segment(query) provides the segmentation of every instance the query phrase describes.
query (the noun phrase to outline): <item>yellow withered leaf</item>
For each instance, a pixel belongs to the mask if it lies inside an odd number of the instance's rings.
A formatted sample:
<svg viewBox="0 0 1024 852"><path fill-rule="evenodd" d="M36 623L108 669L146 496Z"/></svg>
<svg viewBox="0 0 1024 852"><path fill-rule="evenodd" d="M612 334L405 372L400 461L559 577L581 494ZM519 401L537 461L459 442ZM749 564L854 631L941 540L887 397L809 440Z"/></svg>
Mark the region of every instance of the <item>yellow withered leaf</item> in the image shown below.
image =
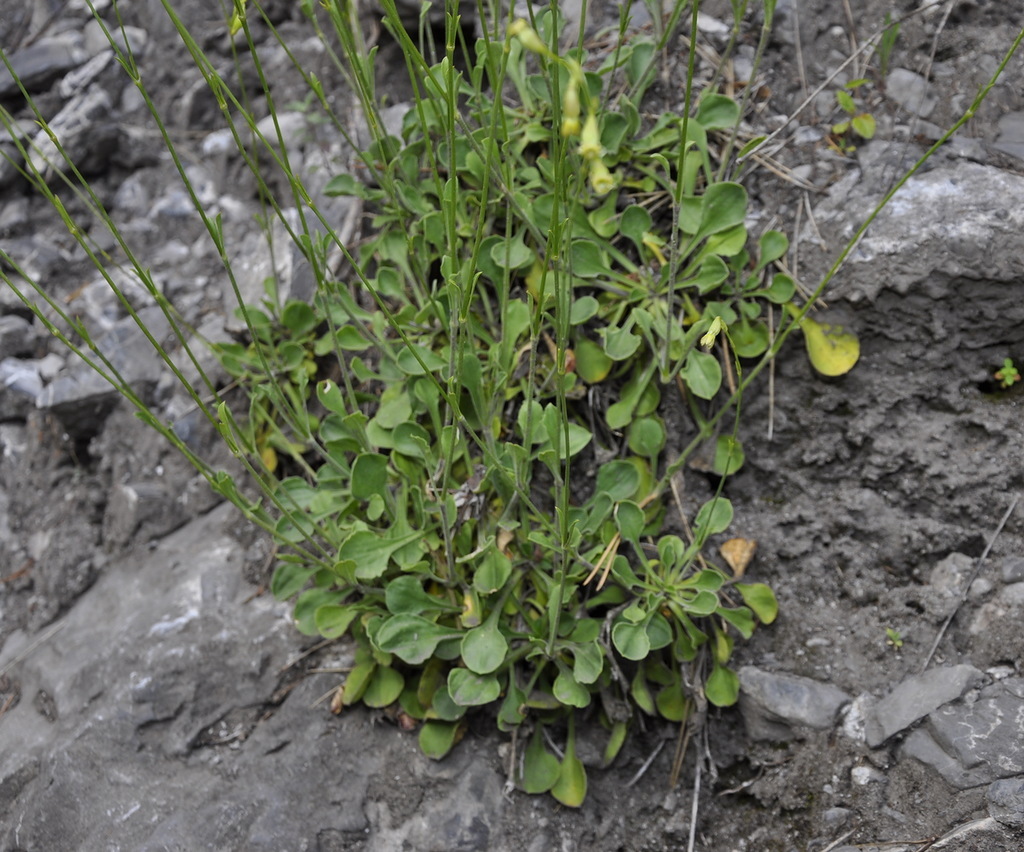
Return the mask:
<svg viewBox="0 0 1024 852"><path fill-rule="evenodd" d="M804 337L809 358L814 369L823 375L832 377L843 375L850 371L857 362L860 354L859 340L855 334L845 331L842 326L819 323L805 317L800 324Z"/></svg>
<svg viewBox="0 0 1024 852"><path fill-rule="evenodd" d="M735 578L741 578L752 560L757 546L757 541L741 538L733 538L724 542L720 548L721 555L734 573Z"/></svg>

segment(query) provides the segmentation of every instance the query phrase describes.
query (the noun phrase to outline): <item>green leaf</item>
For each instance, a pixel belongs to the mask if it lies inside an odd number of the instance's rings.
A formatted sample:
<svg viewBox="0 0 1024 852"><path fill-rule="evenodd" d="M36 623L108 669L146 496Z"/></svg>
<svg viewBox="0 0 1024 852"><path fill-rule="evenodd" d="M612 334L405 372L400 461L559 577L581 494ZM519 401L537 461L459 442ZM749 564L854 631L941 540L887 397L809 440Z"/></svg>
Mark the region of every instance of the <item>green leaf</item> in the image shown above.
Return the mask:
<svg viewBox="0 0 1024 852"><path fill-rule="evenodd" d="M872 139L876 131L876 122L873 116L869 114L863 113L853 117L851 121L851 125L855 133L864 139L868 140Z"/></svg>
<svg viewBox="0 0 1024 852"><path fill-rule="evenodd" d="M847 91L838 90L836 93L836 100L841 109L851 115L856 113L856 105L851 95Z"/></svg>
<svg viewBox="0 0 1024 852"><path fill-rule="evenodd" d="M407 663L417 665L424 663L434 652L439 642L449 638L461 637L460 631L444 627L419 616L411 614L400 614L386 619L377 632L375 639L376 646L382 651L394 654Z"/></svg>
<svg viewBox="0 0 1024 852"><path fill-rule="evenodd" d="M759 240L759 255L755 272L759 272L775 261L784 257L789 247L789 241L784 233L774 230L769 230L763 234Z"/></svg>
<svg viewBox="0 0 1024 852"><path fill-rule="evenodd" d="M623 212L619 228L620 232L634 243L639 253L644 251L643 238L645 233L651 231L653 223L650 213L641 205L635 204L626 208Z"/></svg>
<svg viewBox="0 0 1024 852"><path fill-rule="evenodd" d="M376 494L387 496L388 460L386 456L376 453L363 453L356 457L352 469L351 485L352 497L361 500L365 500Z"/></svg>
<svg viewBox="0 0 1024 852"><path fill-rule="evenodd" d="M650 644L651 650L657 650L671 644L673 637L672 629L666 618L660 612L654 611L647 623L646 630Z"/></svg>
<svg viewBox="0 0 1024 852"><path fill-rule="evenodd" d="M715 183L708 187L701 199L701 218L700 225L695 237L699 239L715 233L721 232L743 223L746 217L747 201L747 191L741 184L730 182Z"/></svg>
<svg viewBox="0 0 1024 852"><path fill-rule="evenodd" d="M475 589L481 594L492 594L503 587L511 575L512 569L512 563L509 557L495 547L490 547L483 557L479 566L474 574L473 583Z"/></svg>
<svg viewBox="0 0 1024 852"><path fill-rule="evenodd" d="M642 667L638 667L630 686L630 695L634 702L641 710L649 715L654 715L656 712L656 705L647 680Z"/></svg>
<svg viewBox="0 0 1024 852"><path fill-rule="evenodd" d="M666 438L665 429L659 417L650 416L637 419L630 425L628 435L628 445L631 451L639 455L650 456L657 456L665 446Z"/></svg>
<svg viewBox="0 0 1024 852"><path fill-rule="evenodd" d="M640 485L640 473L636 466L625 460L616 460L606 463L598 470L596 486L596 493L606 495L614 502L619 502L636 496Z"/></svg>
<svg viewBox="0 0 1024 852"><path fill-rule="evenodd" d="M708 701L718 707L729 707L737 702L739 691L739 679L735 672L726 667L716 664L706 682L704 689Z"/></svg>
<svg viewBox="0 0 1024 852"><path fill-rule="evenodd" d="M585 799L587 790L587 779L585 769L575 752L575 737L573 721L570 716L568 741L557 779L550 791L552 796L559 802L568 807L579 807Z"/></svg>
<svg viewBox="0 0 1024 852"><path fill-rule="evenodd" d="M584 644L577 645L573 652L574 656L573 674L577 682L584 684L591 684L597 680L604 668L604 653L597 640Z"/></svg>
<svg viewBox="0 0 1024 852"><path fill-rule="evenodd" d="M575 299L570 310L570 325L578 325L587 321L597 314L600 306L596 298L592 296L587 295Z"/></svg>
<svg viewBox="0 0 1024 852"><path fill-rule="evenodd" d="M400 369L407 375L423 375L427 372L432 372L442 369L447 365L447 361L427 347L421 345L403 346L397 353L397 362ZM393 425L408 419L411 411L407 411L403 415L395 417ZM381 414L378 410L378 420Z"/></svg>
<svg viewBox="0 0 1024 852"><path fill-rule="evenodd" d="M447 755L459 739L459 724L455 722L431 721L426 722L420 729L418 740L422 752L428 757L438 761Z"/></svg>
<svg viewBox="0 0 1024 852"><path fill-rule="evenodd" d="M677 679L674 683L661 689L656 696L656 705L659 713L667 720L673 722L682 722L688 717L689 703L684 694L681 682Z"/></svg>
<svg viewBox="0 0 1024 852"><path fill-rule="evenodd" d="M536 253L526 246L522 234L519 234L507 242L502 239L493 245L490 252L490 257L497 266L504 269L521 269L532 265L536 258Z"/></svg>
<svg viewBox="0 0 1024 852"><path fill-rule="evenodd" d="M764 294L767 299L776 304L783 304L791 300L795 292L795 282L791 277L782 273L779 273L773 276L771 285L767 289Z"/></svg>
<svg viewBox="0 0 1024 852"><path fill-rule="evenodd" d="M478 675L464 668L455 668L450 671L448 678L448 691L454 703L463 707L487 704L497 699L501 690L498 678L493 675Z"/></svg>
<svg viewBox="0 0 1024 852"><path fill-rule="evenodd" d="M330 604L318 607L315 612L315 623L318 633L324 637L330 639L338 638L343 635L360 611L354 606Z"/></svg>
<svg viewBox="0 0 1024 852"><path fill-rule="evenodd" d="M389 706L397 700L404 686L404 678L399 672L388 666L378 666L362 697L363 702L367 707L376 708L381 708Z"/></svg>
<svg viewBox="0 0 1024 852"><path fill-rule="evenodd" d="M629 327L622 328L607 328L603 330L604 340L604 350L607 356L614 361L621 361L632 357L640 346L641 338L633 333Z"/></svg>
<svg viewBox="0 0 1024 852"><path fill-rule="evenodd" d="M618 529L624 540L631 543L638 544L646 522L643 510L634 502L627 499L616 504L614 515Z"/></svg>
<svg viewBox="0 0 1024 852"><path fill-rule="evenodd" d="M711 94L702 98L697 112L696 119L706 130L725 129L735 127L740 117L740 107L735 101L726 96L718 94Z"/></svg>
<svg viewBox="0 0 1024 852"><path fill-rule="evenodd" d="M316 611L324 606L338 603L344 595L334 589L315 587L302 593L297 600L293 612L293 616L296 628L305 635L319 635L316 623Z"/></svg>
<svg viewBox="0 0 1024 852"><path fill-rule="evenodd" d="M694 524L697 531L705 536L720 533L727 529L733 518L733 508L731 502L726 498L719 496L703 504L697 514Z"/></svg>
<svg viewBox="0 0 1024 852"><path fill-rule="evenodd" d="M692 350L688 355L680 373L690 391L695 395L703 399L709 400L713 398L720 388L722 380L721 366L715 357L708 353Z"/></svg>
<svg viewBox="0 0 1024 852"><path fill-rule="evenodd" d="M857 362L860 354L859 341L855 334L847 332L840 326L818 323L806 317L799 323L803 332L808 355L812 365L820 374L831 377L843 375L850 371Z"/></svg>
<svg viewBox="0 0 1024 852"><path fill-rule="evenodd" d="M282 601L291 598L303 589L317 570L316 566L311 567L304 563L280 562L276 567L271 582L271 591L275 599Z"/></svg>
<svg viewBox="0 0 1024 852"><path fill-rule="evenodd" d="M751 322L743 321L731 327L729 331L729 338L735 352L740 358L755 358L766 352L770 344L770 335L766 326L763 322ZM759 312L760 308L756 302L741 302L741 308L747 305L751 306L752 310Z"/></svg>
<svg viewBox="0 0 1024 852"><path fill-rule="evenodd" d="M377 664L370 659L357 664L346 676L342 692L342 702L344 706L351 706L360 700L365 692L377 668Z"/></svg>
<svg viewBox="0 0 1024 852"><path fill-rule="evenodd" d="M575 348L576 366L576 373L588 384L596 384L607 378L614 362L598 344L586 338L580 338Z"/></svg>
<svg viewBox="0 0 1024 852"><path fill-rule="evenodd" d="M461 656L468 669L476 674L485 675L494 672L504 663L508 648L508 643L495 624L490 621L468 631L463 638L461 644Z"/></svg>
<svg viewBox="0 0 1024 852"><path fill-rule="evenodd" d="M714 458L712 464L712 471L721 476L731 475L740 469L744 463L745 457L740 441L731 435L724 435L717 438Z"/></svg>
<svg viewBox="0 0 1024 852"><path fill-rule="evenodd" d="M601 252L600 246L589 240L573 240L569 250L569 261L572 274L582 279L593 279L599 276L608 274L608 261Z"/></svg>
<svg viewBox="0 0 1024 852"><path fill-rule="evenodd" d="M747 156L763 143L768 137L764 135L760 135L752 139L741 148L737 156L738 160Z"/></svg>
<svg viewBox="0 0 1024 852"><path fill-rule="evenodd" d="M406 574L389 581L385 593L385 604L389 612L395 615L404 614L420 615L424 613L439 611L453 611L459 609L442 599L429 594L423 589L421 576Z"/></svg>
<svg viewBox="0 0 1024 852"><path fill-rule="evenodd" d="M323 193L329 197L340 196L353 196L366 197L366 187L351 175L347 174L340 174L330 179L324 188Z"/></svg>
<svg viewBox="0 0 1024 852"><path fill-rule="evenodd" d="M751 584L736 584L736 588L739 592L747 606L754 612L759 620L765 624L770 624L776 619L778 612L778 602L771 588L763 583L755 583Z"/></svg>
<svg viewBox="0 0 1024 852"><path fill-rule="evenodd" d="M391 555L413 541L422 541L422 531L412 531L392 539L381 538L374 532L367 530L358 530L349 535L340 548L338 555L340 560L350 560L356 563L356 577L365 580L377 579L386 571Z"/></svg>
<svg viewBox="0 0 1024 852"><path fill-rule="evenodd" d="M590 692L576 681L571 672L566 669L561 669L553 685L553 694L564 705L582 708L589 705L591 698Z"/></svg>
<svg viewBox="0 0 1024 852"><path fill-rule="evenodd" d="M644 624L634 624L624 620L619 620L614 626L612 632L613 643L622 656L631 660L644 660L650 652L651 644Z"/></svg>
<svg viewBox="0 0 1024 852"><path fill-rule="evenodd" d="M543 741L543 726L538 724L535 728L525 752L522 783L524 791L530 794L538 794L546 792L552 788L558 779L560 770L558 759L545 749Z"/></svg>
<svg viewBox="0 0 1024 852"><path fill-rule="evenodd" d="M734 608L724 607L720 607L715 611L721 618L732 626L746 639L750 639L753 634L756 625L752 611L746 607L738 607Z"/></svg>
<svg viewBox="0 0 1024 852"><path fill-rule="evenodd" d="M605 767L609 766L617 756L625 742L628 731L628 727L626 721L618 721L613 724L611 733L603 755L603 763Z"/></svg>

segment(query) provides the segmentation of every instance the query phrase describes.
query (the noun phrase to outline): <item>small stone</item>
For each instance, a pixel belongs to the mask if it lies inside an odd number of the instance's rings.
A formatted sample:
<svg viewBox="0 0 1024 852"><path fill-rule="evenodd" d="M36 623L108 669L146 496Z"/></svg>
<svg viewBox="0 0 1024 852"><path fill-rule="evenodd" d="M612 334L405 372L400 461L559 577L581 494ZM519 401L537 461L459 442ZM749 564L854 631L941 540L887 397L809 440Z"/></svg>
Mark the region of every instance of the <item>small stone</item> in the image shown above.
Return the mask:
<svg viewBox="0 0 1024 852"><path fill-rule="evenodd" d="M988 809L990 816L1006 826L1015 829L1024 829L1024 775L1013 778L997 780L989 786L986 795L988 802Z"/></svg>
<svg viewBox="0 0 1024 852"><path fill-rule="evenodd" d="M808 727L818 729L828 729L833 725L841 707L850 701L850 696L837 687L800 676L767 672L751 666L744 666L738 672L741 686L740 705L749 736L756 740L783 741L792 738L794 727Z"/></svg>
<svg viewBox="0 0 1024 852"><path fill-rule="evenodd" d="M969 664L932 669L903 681L875 706L867 715L865 730L867 744L873 748L878 747L887 739L943 705L958 698L971 687L975 686L984 679L983 673Z"/></svg>
<svg viewBox="0 0 1024 852"><path fill-rule="evenodd" d="M993 147L1024 160L1024 112L1012 112L1001 117L998 126L998 133Z"/></svg>
<svg viewBox="0 0 1024 852"><path fill-rule="evenodd" d="M929 116L937 104L937 98L931 93L928 81L921 75L907 69L897 68L891 71L886 81L886 95L909 111L924 118Z"/></svg>
<svg viewBox="0 0 1024 852"><path fill-rule="evenodd" d="M14 315L0 316L0 360L13 356L23 356L31 354L36 338L32 325L24 318Z"/></svg>
<svg viewBox="0 0 1024 852"><path fill-rule="evenodd" d="M852 783L858 786L865 786L871 783L880 783L885 781L885 775L875 767L869 766L856 766L851 769L850 773Z"/></svg>
<svg viewBox="0 0 1024 852"><path fill-rule="evenodd" d="M1024 557L1009 557L1004 560L1000 569L1000 575L1003 582L1008 584L1020 582L1024 582Z"/></svg>
<svg viewBox="0 0 1024 852"><path fill-rule="evenodd" d="M974 559L962 553L951 553L937 564L930 575L930 584L937 590L946 595L955 597L960 595L967 578L974 567Z"/></svg>
<svg viewBox="0 0 1024 852"><path fill-rule="evenodd" d="M10 62L16 76L30 93L44 90L55 78L85 62L90 57L80 33L68 32L51 38L42 38L30 46L11 54ZM21 94L18 86L5 66L0 66L0 99Z"/></svg>

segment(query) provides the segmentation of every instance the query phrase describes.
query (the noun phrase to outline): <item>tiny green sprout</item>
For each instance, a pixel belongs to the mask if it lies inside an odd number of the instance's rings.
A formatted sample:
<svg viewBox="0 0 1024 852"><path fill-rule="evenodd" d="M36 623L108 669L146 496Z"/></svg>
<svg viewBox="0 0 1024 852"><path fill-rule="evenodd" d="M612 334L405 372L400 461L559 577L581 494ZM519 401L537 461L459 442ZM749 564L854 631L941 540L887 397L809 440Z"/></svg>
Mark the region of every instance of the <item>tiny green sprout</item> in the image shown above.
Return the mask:
<svg viewBox="0 0 1024 852"><path fill-rule="evenodd" d="M886 644L898 650L903 647L903 639L901 633L897 630L888 626L885 630L886 636Z"/></svg>
<svg viewBox="0 0 1024 852"><path fill-rule="evenodd" d="M866 77L849 82L844 89L836 91L836 100L838 105L848 117L832 126L832 138L829 143L840 152L848 154L853 153L856 147L849 143L850 136L854 135L868 141L875 135L876 127L876 121L872 115L860 109L854 99L853 93L858 88L868 82Z"/></svg>
<svg viewBox="0 0 1024 852"><path fill-rule="evenodd" d="M1022 379L1020 374L1011 358L1005 358L1001 369L994 373L994 378L999 381L1002 388L1006 389Z"/></svg>

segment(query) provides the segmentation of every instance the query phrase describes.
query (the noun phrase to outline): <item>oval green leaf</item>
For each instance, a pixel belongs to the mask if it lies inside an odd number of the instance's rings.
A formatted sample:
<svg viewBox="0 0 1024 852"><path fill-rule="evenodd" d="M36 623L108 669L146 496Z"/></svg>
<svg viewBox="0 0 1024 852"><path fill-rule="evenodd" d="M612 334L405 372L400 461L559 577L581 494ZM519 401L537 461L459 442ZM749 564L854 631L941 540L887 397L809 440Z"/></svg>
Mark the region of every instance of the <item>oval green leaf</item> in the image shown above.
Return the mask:
<svg viewBox="0 0 1024 852"><path fill-rule="evenodd" d="M476 674L485 675L496 671L502 664L508 651L508 643L495 624L488 622L467 632L462 640L461 647L462 658L467 667Z"/></svg>
<svg viewBox="0 0 1024 852"><path fill-rule="evenodd" d="M464 707L481 705L489 703L497 699L501 693L499 679L493 675L478 675L464 668L456 668L451 670L448 677L448 692L453 702L457 705Z"/></svg>

